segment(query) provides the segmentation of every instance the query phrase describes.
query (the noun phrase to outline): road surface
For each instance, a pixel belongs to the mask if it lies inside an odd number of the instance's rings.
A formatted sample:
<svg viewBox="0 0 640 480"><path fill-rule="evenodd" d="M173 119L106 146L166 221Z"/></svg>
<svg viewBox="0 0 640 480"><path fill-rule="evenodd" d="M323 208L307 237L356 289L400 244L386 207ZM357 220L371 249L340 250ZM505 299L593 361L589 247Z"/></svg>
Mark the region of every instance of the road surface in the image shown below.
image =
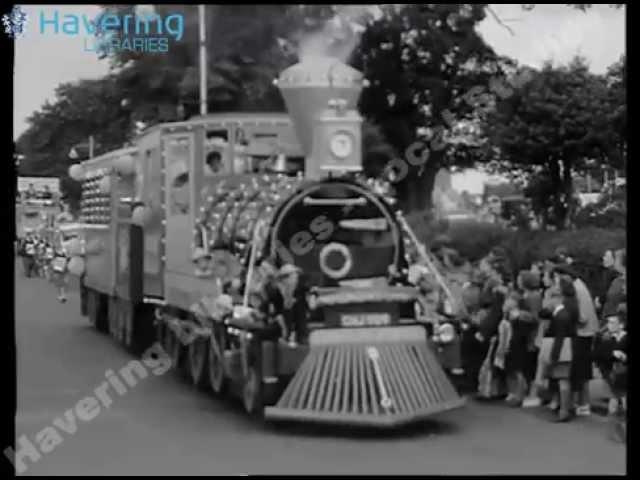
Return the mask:
<svg viewBox="0 0 640 480"><path fill-rule="evenodd" d="M498 404L471 403L463 409L447 413L436 420L394 433L355 432L343 429L266 425L246 417L239 405L232 400L217 399L206 393L196 391L173 371L160 375L149 375L121 396L115 396L110 407L88 421L76 419L75 431L69 427L69 434L57 427L58 438L49 444L51 450L35 461L25 459L25 475L184 475L285 474L624 474L626 470L626 447L609 440L606 420L596 416L564 424L552 424L547 421L546 412L514 409ZM23 435L37 446L36 434L53 425L56 418L64 424L64 413L85 397L93 394L108 370L118 371L133 358L108 337L93 330L79 312L79 296L74 292L66 304L57 303L54 286L42 279L25 279L19 268L16 274L16 322L18 401L16 424L17 438ZM51 442L51 427L47 439Z"/></svg>

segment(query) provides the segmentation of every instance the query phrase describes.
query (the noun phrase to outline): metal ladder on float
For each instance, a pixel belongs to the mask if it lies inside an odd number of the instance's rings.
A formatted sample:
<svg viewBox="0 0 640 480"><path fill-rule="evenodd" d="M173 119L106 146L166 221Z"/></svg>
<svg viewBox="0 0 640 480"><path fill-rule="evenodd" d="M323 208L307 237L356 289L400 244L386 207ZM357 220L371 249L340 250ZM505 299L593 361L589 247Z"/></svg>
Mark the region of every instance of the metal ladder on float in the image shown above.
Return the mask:
<svg viewBox="0 0 640 480"><path fill-rule="evenodd" d="M443 290L451 303L452 307L459 307L462 311L466 313L466 307L457 300L451 291L445 279L437 267L436 262L432 259L423 243L419 241L415 233L404 216L401 211L398 211L396 216L405 234L409 237L420 257L427 267L435 276L436 280Z"/></svg>

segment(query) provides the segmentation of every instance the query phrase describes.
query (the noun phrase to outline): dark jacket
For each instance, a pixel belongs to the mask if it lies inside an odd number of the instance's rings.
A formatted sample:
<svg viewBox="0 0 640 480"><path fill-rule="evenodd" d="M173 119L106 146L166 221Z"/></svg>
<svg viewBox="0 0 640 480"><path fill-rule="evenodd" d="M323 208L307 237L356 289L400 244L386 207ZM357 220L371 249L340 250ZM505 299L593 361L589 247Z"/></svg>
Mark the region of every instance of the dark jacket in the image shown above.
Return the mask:
<svg viewBox="0 0 640 480"><path fill-rule="evenodd" d="M614 363L619 362L613 355L614 350L619 350L628 355L628 334L625 333L622 337L618 339L607 333L602 336L597 337L594 347L594 358L599 367L605 374L613 368Z"/></svg>
<svg viewBox="0 0 640 480"><path fill-rule="evenodd" d="M550 337L555 339L551 350L550 360L552 364L558 361L562 347L565 338L572 338L576 336L576 331L579 319L579 311L576 305L565 303L562 308L553 315L549 326L544 337Z"/></svg>
<svg viewBox="0 0 640 480"><path fill-rule="evenodd" d="M624 292L624 280L621 276L617 276L611 283L606 294L606 300L605 300L602 312L602 316L606 318L607 316L615 314L619 305L623 302L625 297Z"/></svg>
<svg viewBox="0 0 640 480"><path fill-rule="evenodd" d="M293 295L294 299L293 305L289 308L285 308L284 298L280 290L273 284L268 284L265 290L266 295L261 310L269 317L273 317L277 315L283 315L286 324L290 331L296 331L298 337L306 332L306 326L309 309L307 303L305 286L302 283L296 287Z"/></svg>
<svg viewBox="0 0 640 480"><path fill-rule="evenodd" d="M497 334L499 324L502 319L503 314L502 309L504 303L505 297L501 292L496 292L490 283L489 286L482 292L480 301L481 307L487 311L487 315L483 319L478 328L479 331L486 340L489 340L492 336Z"/></svg>
<svg viewBox="0 0 640 480"><path fill-rule="evenodd" d="M620 274L614 268L601 266L596 277L595 278L595 281L592 282L593 286L593 290L592 290L594 298L599 298L601 304L604 304L607 294L607 292L612 283Z"/></svg>

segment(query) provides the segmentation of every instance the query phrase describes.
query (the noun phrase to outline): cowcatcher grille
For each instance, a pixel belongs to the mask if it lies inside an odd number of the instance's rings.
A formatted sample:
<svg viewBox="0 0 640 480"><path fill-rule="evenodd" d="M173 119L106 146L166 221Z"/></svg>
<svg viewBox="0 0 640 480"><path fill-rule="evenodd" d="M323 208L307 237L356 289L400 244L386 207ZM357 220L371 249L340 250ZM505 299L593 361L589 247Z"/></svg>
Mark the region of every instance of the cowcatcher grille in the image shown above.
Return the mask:
<svg viewBox="0 0 640 480"><path fill-rule="evenodd" d="M464 403L440 366L435 355L427 346L425 330L419 326L319 330L312 333L310 340L310 351L275 406L266 408L266 418L353 424L390 426L421 419L439 412L459 407Z"/></svg>

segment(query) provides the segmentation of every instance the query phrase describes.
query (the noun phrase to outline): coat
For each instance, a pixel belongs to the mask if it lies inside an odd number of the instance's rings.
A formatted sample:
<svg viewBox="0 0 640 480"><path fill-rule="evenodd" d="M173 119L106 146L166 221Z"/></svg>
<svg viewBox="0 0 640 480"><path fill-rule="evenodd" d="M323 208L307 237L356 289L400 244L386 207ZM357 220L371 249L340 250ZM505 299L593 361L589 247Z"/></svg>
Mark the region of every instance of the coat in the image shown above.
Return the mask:
<svg viewBox="0 0 640 480"><path fill-rule="evenodd" d="M573 283L576 293L579 310L579 323L577 327L577 336L585 337L594 336L599 329L599 322L593 299L589 290L585 283L580 278L576 278Z"/></svg>
<svg viewBox="0 0 640 480"><path fill-rule="evenodd" d="M566 339L575 338L579 315L578 309L565 303L561 308L554 311L548 328L545 334L545 338L553 338L549 360L548 377L555 379L567 379L570 377L571 365L571 361L565 362L559 362L560 354Z"/></svg>
<svg viewBox="0 0 640 480"><path fill-rule="evenodd" d="M623 277L619 276L612 281L607 291L602 313L605 318L616 313L618 306L625 300L624 287L625 280Z"/></svg>

